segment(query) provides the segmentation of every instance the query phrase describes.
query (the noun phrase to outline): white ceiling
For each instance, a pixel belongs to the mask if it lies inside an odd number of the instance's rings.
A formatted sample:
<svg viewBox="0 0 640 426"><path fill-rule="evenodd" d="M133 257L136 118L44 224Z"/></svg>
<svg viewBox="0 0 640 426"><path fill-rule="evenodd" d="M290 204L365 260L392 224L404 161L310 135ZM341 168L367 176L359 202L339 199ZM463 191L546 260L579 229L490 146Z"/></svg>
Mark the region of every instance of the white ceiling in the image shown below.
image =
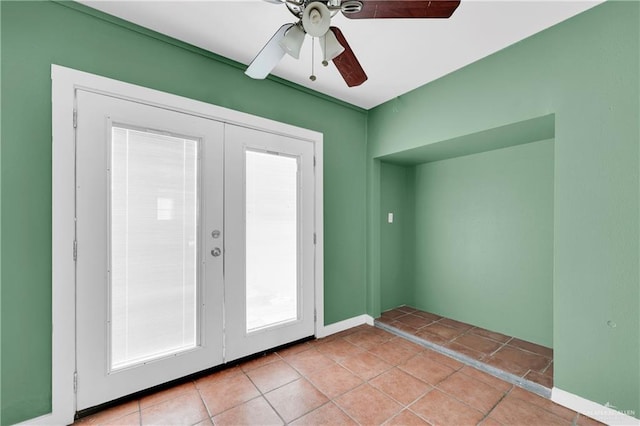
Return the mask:
<svg viewBox="0 0 640 426"><path fill-rule="evenodd" d="M369 78L363 85L353 88L348 88L332 63L326 69L317 61L315 66L316 82L310 81L311 67L311 38L307 37L298 61L286 55L272 73L277 76L360 107L369 109L425 84L597 5L604 0L582 0L578 1L544 0L533 1L517 0L463 0L451 19L403 19L351 20L338 13L331 22L341 29ZM284 5L258 0L161 1L157 0L77 0L81 3L247 65L283 23L297 21ZM320 50L316 43L316 59Z"/></svg>

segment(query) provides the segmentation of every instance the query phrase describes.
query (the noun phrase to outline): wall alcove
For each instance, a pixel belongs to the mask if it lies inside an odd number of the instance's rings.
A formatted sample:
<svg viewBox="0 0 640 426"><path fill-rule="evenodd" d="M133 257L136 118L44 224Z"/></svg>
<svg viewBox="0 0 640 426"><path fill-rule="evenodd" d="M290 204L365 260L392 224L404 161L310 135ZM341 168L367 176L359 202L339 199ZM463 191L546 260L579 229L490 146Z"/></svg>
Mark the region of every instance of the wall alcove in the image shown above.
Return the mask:
<svg viewBox="0 0 640 426"><path fill-rule="evenodd" d="M406 305L549 347L553 347L553 229L555 116L549 114L378 157L380 168L380 311Z"/></svg>

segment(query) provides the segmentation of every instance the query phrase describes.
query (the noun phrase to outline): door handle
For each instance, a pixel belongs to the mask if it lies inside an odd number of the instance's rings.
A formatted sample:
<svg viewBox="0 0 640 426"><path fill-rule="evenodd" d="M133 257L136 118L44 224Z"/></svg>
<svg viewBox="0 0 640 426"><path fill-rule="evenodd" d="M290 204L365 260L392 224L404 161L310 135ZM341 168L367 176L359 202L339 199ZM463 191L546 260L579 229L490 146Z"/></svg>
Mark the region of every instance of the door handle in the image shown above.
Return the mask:
<svg viewBox="0 0 640 426"><path fill-rule="evenodd" d="M221 249L217 247L215 247L215 248L211 250L211 254L213 257L217 257L221 255Z"/></svg>

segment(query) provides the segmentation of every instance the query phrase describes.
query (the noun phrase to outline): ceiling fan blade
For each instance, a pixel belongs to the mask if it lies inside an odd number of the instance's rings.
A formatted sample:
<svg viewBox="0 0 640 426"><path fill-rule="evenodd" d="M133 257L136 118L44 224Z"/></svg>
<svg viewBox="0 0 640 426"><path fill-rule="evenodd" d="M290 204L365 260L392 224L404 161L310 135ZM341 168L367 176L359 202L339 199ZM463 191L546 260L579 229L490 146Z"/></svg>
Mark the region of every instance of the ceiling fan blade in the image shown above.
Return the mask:
<svg viewBox="0 0 640 426"><path fill-rule="evenodd" d="M332 31L336 37L338 41L345 49L342 53L333 59L333 62L348 86L351 87L358 86L365 82L368 78L363 69L339 28L335 27L330 27L330 31Z"/></svg>
<svg viewBox="0 0 640 426"><path fill-rule="evenodd" d="M449 18L454 12L460 4L460 0L362 0L362 10L354 13L343 13L345 17L353 19L372 19L395 18Z"/></svg>
<svg viewBox="0 0 640 426"><path fill-rule="evenodd" d="M295 24L285 24L276 32L256 56L245 71L245 74L254 79L264 79L275 67L285 54L285 50L283 50L279 43L284 37L286 31Z"/></svg>
<svg viewBox="0 0 640 426"><path fill-rule="evenodd" d="M286 0L264 0L264 1L274 4L282 4L286 2Z"/></svg>

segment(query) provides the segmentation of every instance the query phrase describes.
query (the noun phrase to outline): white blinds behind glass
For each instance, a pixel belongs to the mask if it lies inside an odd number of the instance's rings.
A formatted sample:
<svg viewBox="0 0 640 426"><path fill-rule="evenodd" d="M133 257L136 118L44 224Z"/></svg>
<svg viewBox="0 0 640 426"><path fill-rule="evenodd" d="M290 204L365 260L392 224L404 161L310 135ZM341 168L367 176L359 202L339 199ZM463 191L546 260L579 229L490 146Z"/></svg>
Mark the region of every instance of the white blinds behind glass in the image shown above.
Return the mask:
<svg viewBox="0 0 640 426"><path fill-rule="evenodd" d="M198 207L198 141L113 126L112 131L111 164L111 221L110 225L111 239L110 255L111 271L111 369L122 368L192 348L197 345L197 229Z"/></svg>
<svg viewBox="0 0 640 426"><path fill-rule="evenodd" d="M298 319L298 158L253 151L246 151L246 314L247 332L281 323Z"/></svg>

